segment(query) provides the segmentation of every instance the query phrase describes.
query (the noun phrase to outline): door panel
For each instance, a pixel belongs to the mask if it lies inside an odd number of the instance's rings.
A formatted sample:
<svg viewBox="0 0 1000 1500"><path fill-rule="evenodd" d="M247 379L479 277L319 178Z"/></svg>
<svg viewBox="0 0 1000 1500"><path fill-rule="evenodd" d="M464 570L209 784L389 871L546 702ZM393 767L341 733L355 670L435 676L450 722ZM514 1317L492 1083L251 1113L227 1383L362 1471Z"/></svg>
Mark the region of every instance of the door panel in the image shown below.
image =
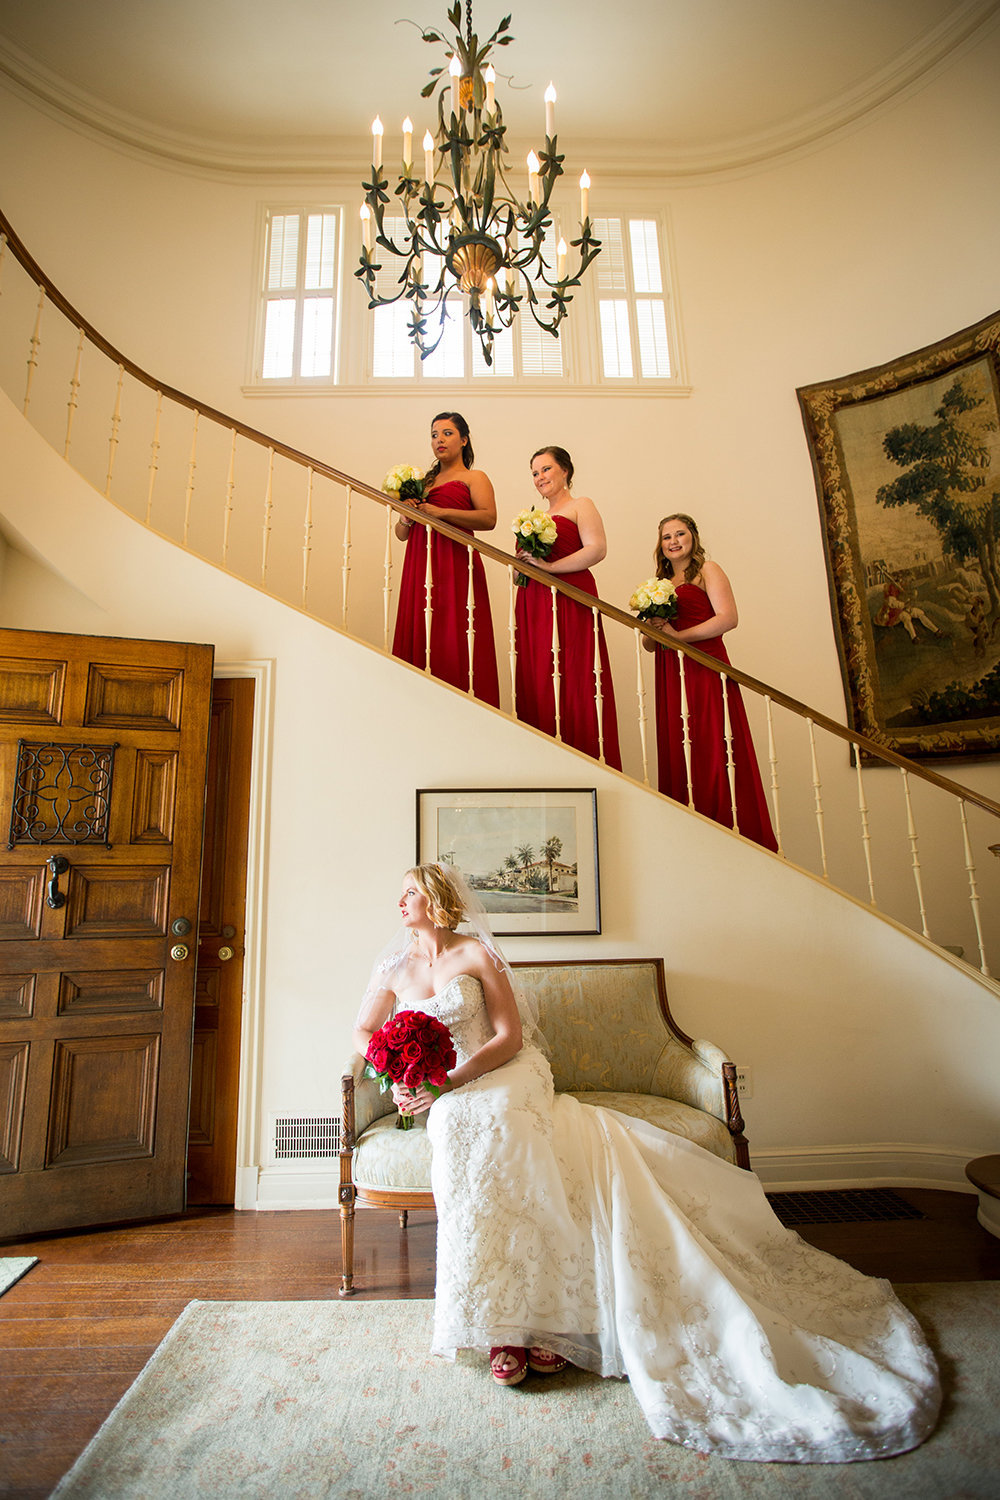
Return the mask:
<svg viewBox="0 0 1000 1500"><path fill-rule="evenodd" d="M243 1001L243 971L254 684L250 679L221 679L214 684L207 787L206 820L199 936L189 1147L189 1201L193 1203L230 1203L234 1202L240 1045Z"/></svg>
<svg viewBox="0 0 1000 1500"><path fill-rule="evenodd" d="M0 836L8 834L0 852L0 1233L10 1235L165 1214L183 1209L198 904L212 657L212 647L0 630Z"/></svg>

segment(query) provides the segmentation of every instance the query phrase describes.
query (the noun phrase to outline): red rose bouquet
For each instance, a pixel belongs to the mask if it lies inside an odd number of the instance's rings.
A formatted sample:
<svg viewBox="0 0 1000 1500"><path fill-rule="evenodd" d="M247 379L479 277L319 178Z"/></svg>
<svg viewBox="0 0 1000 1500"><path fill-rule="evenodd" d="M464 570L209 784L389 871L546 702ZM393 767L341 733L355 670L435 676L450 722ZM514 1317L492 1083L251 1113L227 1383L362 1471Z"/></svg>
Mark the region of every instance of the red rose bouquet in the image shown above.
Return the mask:
<svg viewBox="0 0 1000 1500"><path fill-rule="evenodd" d="M367 1049L365 1075L378 1080L381 1092L386 1092L396 1083L412 1091L423 1085L433 1094L440 1095L447 1083L447 1071L456 1065L457 1059L449 1029L437 1019L419 1011L400 1011L373 1034ZM409 1129L412 1125L412 1115L401 1113L397 1121L398 1128Z"/></svg>

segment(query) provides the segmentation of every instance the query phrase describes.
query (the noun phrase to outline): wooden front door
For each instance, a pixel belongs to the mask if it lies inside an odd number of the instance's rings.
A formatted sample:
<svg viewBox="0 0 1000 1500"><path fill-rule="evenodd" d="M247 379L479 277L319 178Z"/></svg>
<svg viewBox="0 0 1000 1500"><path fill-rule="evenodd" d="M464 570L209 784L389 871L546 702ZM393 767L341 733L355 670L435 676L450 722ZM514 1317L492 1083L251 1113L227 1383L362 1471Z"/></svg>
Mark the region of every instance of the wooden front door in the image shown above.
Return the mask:
<svg viewBox="0 0 1000 1500"><path fill-rule="evenodd" d="M162 1215L183 1209L199 889L213 649L209 646L2 630L0 634L0 1234L7 1236Z"/></svg>
<svg viewBox="0 0 1000 1500"><path fill-rule="evenodd" d="M192 1204L233 1204L235 1192L240 1049L244 982L245 922L253 718L255 685L252 679L218 679L213 685L199 935L188 1161L188 1202Z"/></svg>

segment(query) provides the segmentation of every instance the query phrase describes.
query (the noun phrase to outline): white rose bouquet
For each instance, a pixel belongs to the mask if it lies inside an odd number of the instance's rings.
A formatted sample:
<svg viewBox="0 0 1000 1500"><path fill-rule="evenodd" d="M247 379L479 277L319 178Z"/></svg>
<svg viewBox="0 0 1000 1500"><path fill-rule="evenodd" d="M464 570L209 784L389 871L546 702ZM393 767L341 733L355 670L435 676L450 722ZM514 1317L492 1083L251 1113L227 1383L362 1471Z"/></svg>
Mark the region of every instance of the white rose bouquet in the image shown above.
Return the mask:
<svg viewBox="0 0 1000 1500"><path fill-rule="evenodd" d="M554 519L546 512L533 506L519 512L511 524L520 550L543 560L549 556L558 534ZM531 581L526 575L519 573L515 577L515 584L524 588Z"/></svg>
<svg viewBox="0 0 1000 1500"><path fill-rule="evenodd" d="M407 464L400 464L389 470L381 486L383 492L397 496L401 501L420 501L423 497L423 489L424 471Z"/></svg>
<svg viewBox="0 0 1000 1500"><path fill-rule="evenodd" d="M678 601L675 586L671 580L663 578L651 578L640 584L629 598L629 609L635 613L640 621L647 622L657 619L671 620L677 615Z"/></svg>

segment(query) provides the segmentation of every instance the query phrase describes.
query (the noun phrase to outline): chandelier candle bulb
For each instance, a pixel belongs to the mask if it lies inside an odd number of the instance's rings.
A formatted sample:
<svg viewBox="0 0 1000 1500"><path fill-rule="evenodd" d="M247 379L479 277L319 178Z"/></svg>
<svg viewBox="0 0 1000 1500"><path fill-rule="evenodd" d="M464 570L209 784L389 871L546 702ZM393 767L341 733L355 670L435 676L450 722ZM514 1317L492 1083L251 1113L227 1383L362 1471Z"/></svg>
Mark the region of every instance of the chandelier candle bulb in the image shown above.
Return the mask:
<svg viewBox="0 0 1000 1500"><path fill-rule="evenodd" d="M591 180L588 173L585 169L580 178L579 182L581 197L581 224L585 224L589 215L589 191L591 184Z"/></svg>
<svg viewBox="0 0 1000 1500"><path fill-rule="evenodd" d="M540 195L538 175L541 163L533 149L527 158L529 193L529 198L536 203L540 201Z"/></svg>
<svg viewBox="0 0 1000 1500"><path fill-rule="evenodd" d="M492 324L494 311L494 305L495 283L492 277L486 284L484 300L485 314L485 319L488 324Z"/></svg>
<svg viewBox="0 0 1000 1500"><path fill-rule="evenodd" d="M551 81L544 94L545 108L545 123L546 135L550 140L554 135L554 105L558 96Z"/></svg>
<svg viewBox="0 0 1000 1500"><path fill-rule="evenodd" d="M428 129L423 138L425 180L429 185L433 183L434 177L434 140Z"/></svg>
<svg viewBox="0 0 1000 1500"><path fill-rule="evenodd" d="M451 80L451 106L453 115L457 120L460 110L460 81L462 70L461 63L457 55L453 55L448 69Z"/></svg>
<svg viewBox="0 0 1000 1500"><path fill-rule="evenodd" d="M360 215L362 227L362 236L365 249L370 255L372 250L372 232L371 213L367 203L361 206L360 211Z"/></svg>
<svg viewBox="0 0 1000 1500"><path fill-rule="evenodd" d="M486 93L486 113L491 116L495 113L495 92L496 70L490 62L486 67L483 73Z"/></svg>
<svg viewBox="0 0 1000 1500"><path fill-rule="evenodd" d="M372 160L374 168L381 168L382 162L382 140L384 128L379 116L376 117L372 124L373 148L373 156Z"/></svg>
<svg viewBox="0 0 1000 1500"><path fill-rule="evenodd" d="M403 132L403 163L408 170L412 164L412 145L413 123L411 119L407 116L404 120L402 128Z"/></svg>
<svg viewBox="0 0 1000 1500"><path fill-rule="evenodd" d="M566 277L566 266L568 247L564 238L561 235L557 246L557 277L560 282L564 281Z"/></svg>

